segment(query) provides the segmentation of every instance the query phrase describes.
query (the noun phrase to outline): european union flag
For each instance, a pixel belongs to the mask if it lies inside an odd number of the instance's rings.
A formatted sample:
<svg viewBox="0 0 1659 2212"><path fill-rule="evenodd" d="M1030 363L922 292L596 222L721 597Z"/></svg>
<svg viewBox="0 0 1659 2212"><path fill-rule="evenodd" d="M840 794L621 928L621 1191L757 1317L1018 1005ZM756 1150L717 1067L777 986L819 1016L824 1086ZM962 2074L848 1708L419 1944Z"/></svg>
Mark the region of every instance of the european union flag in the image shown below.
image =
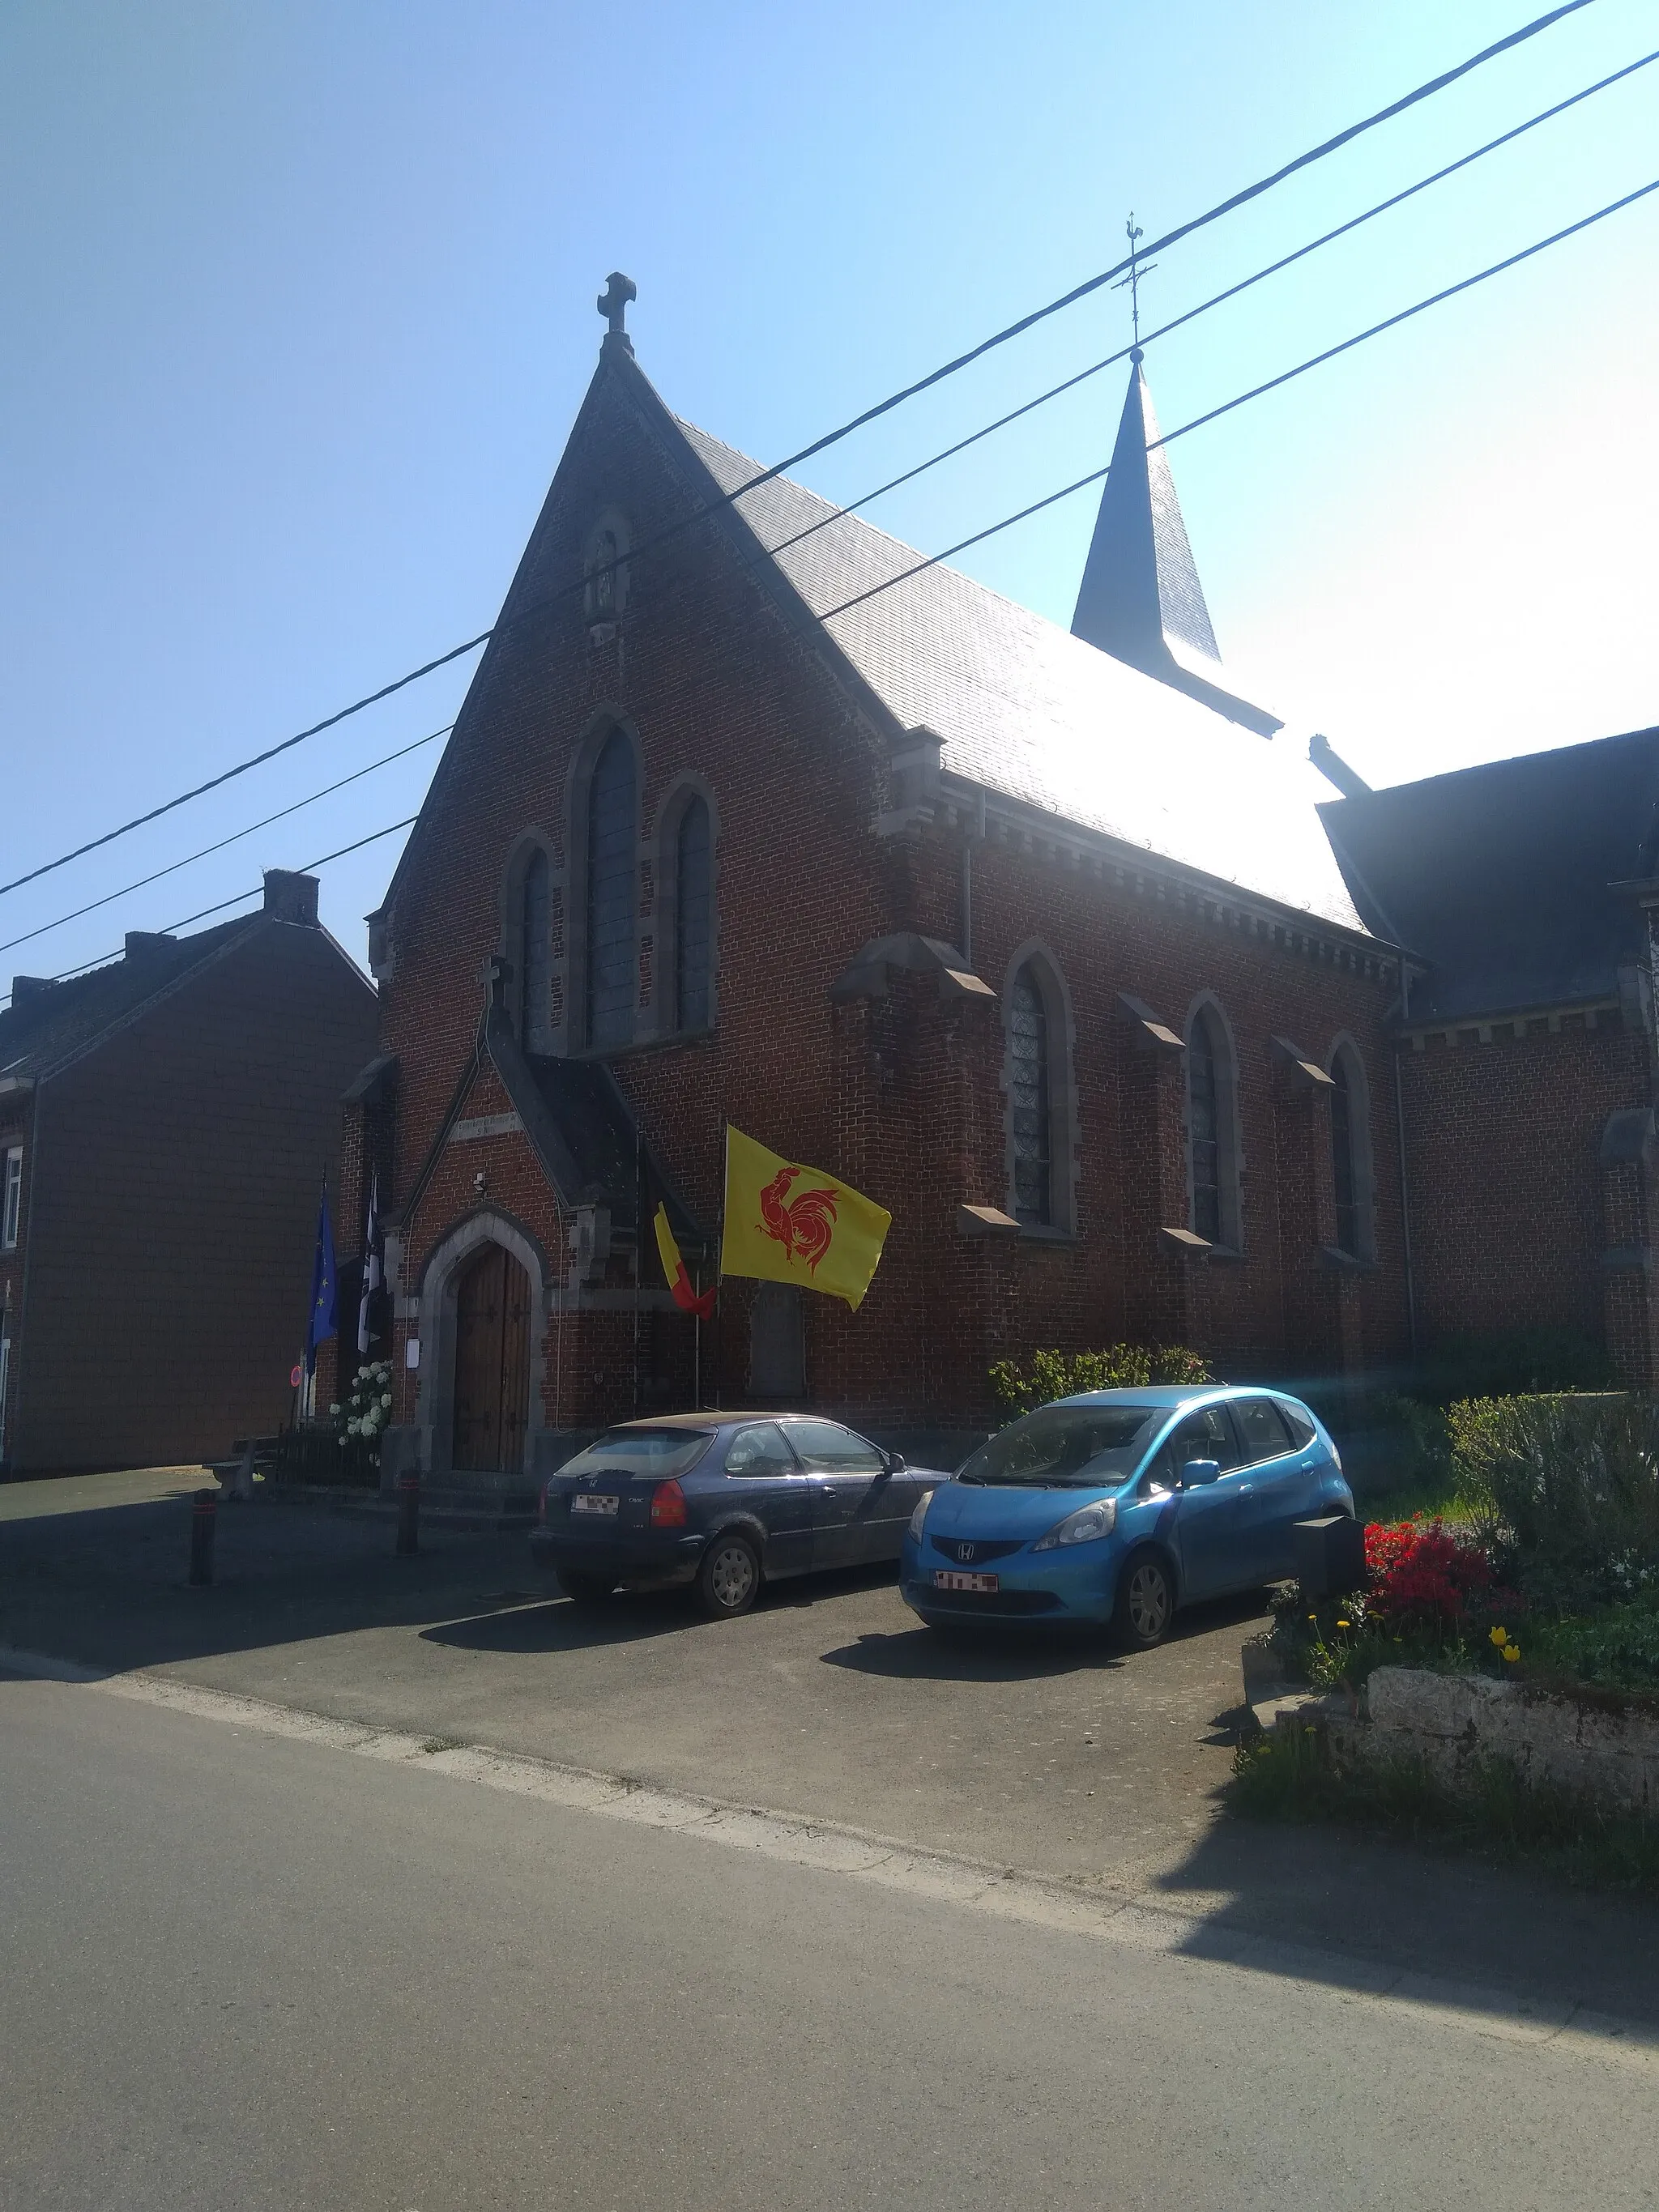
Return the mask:
<svg viewBox="0 0 1659 2212"><path fill-rule="evenodd" d="M317 1346L337 1334L336 1292L336 1259L325 1180L321 1193L316 1236L311 1300L306 1341L306 1371L308 1377L314 1370Z"/></svg>

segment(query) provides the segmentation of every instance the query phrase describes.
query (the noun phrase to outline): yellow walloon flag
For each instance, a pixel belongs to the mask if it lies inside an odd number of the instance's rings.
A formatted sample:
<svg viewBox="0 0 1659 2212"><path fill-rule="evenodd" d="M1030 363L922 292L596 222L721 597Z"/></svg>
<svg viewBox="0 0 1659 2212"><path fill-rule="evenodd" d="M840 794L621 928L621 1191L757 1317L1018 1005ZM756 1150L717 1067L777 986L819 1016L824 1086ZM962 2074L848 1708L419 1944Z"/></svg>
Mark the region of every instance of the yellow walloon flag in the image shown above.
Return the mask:
<svg viewBox="0 0 1659 2212"><path fill-rule="evenodd" d="M891 1214L833 1176L775 1153L728 1124L721 1273L784 1282L843 1298L854 1310L862 1301L880 1258Z"/></svg>

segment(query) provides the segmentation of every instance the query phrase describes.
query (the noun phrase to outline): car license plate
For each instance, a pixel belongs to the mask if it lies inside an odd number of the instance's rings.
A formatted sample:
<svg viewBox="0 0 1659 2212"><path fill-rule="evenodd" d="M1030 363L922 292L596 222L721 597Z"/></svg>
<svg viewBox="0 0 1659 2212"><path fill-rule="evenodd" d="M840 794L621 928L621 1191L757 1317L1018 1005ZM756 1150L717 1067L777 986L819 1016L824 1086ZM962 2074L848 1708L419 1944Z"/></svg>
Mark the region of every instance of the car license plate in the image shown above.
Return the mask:
<svg viewBox="0 0 1659 2212"><path fill-rule="evenodd" d="M616 1494L578 1493L572 1496L571 1513L615 1516L618 1511L619 1499Z"/></svg>
<svg viewBox="0 0 1659 2212"><path fill-rule="evenodd" d="M999 1586L998 1577L995 1574L950 1570L935 1570L933 1576L934 1588L966 1592L994 1593Z"/></svg>

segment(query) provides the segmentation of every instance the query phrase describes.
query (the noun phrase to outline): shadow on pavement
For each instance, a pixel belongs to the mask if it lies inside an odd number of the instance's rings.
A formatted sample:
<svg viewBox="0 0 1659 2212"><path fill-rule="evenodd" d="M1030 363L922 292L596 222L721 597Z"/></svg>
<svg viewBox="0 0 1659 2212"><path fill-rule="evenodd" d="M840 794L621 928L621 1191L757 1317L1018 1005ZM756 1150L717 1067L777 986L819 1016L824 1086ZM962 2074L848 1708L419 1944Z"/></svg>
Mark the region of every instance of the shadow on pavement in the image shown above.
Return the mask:
<svg viewBox="0 0 1659 2212"><path fill-rule="evenodd" d="M1198 1956L1229 1958L1243 1968L1372 1992L1390 1986L1429 2003L1467 2002L1478 2011L1491 1991L1561 2009L1577 2007L1659 2025L1659 1906L1644 1899L1575 1891L1547 1879L1425 1844L1373 1838L1335 1827L1261 1823L1233 1815L1218 1791L1215 1818L1182 1859L1150 1885L1177 1911L1202 1915L1198 1930L1177 1948ZM1230 1714L1217 1716L1216 1729L1237 1735Z"/></svg>
<svg viewBox="0 0 1659 2212"><path fill-rule="evenodd" d="M1118 1666L1122 1661L1098 1641L1077 1632L1025 1631L1017 1634L934 1630L920 1626L893 1632L864 1632L853 1643L821 1655L822 1663L890 1679L961 1681L1006 1682Z"/></svg>

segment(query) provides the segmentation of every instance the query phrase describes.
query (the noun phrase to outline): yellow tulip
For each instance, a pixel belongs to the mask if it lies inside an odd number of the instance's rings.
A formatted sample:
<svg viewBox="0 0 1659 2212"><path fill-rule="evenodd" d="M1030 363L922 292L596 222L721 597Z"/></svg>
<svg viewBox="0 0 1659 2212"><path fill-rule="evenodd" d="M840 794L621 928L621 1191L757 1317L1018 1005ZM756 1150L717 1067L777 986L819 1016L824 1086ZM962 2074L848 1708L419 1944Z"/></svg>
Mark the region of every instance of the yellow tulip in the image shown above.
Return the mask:
<svg viewBox="0 0 1659 2212"><path fill-rule="evenodd" d="M1490 1631L1490 1639L1495 1647L1501 1650L1509 1643L1509 1634L1505 1627L1495 1626Z"/></svg>
<svg viewBox="0 0 1659 2212"><path fill-rule="evenodd" d="M1504 1647L1502 1656L1505 1661L1512 1663L1519 1661L1521 1655L1519 1647L1512 1644L1508 1644Z"/></svg>

